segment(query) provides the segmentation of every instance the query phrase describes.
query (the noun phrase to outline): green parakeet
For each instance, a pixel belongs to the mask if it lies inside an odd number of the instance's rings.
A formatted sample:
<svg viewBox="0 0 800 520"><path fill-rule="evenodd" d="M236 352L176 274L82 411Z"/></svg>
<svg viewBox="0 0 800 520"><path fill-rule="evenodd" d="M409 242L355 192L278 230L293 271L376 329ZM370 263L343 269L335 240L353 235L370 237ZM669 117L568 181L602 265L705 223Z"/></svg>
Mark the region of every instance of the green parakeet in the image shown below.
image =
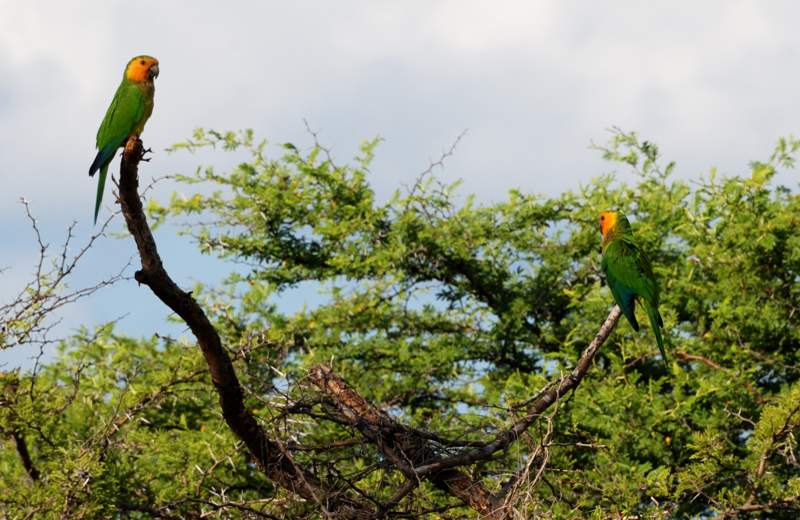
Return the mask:
<svg viewBox="0 0 800 520"><path fill-rule="evenodd" d="M158 60L149 56L137 56L127 64L122 81L116 92L104 119L97 133L96 144L98 152L89 170L89 175L93 176L95 172L100 171L94 218L96 222L102 198L108 168L118 148L122 147L131 135L139 136L152 112L154 104L154 80L159 74Z"/></svg>
<svg viewBox="0 0 800 520"><path fill-rule="evenodd" d="M616 302L635 331L640 331L634 312L635 303L638 298L650 321L661 354L666 367L666 357L661 330L664 324L658 309L659 301L659 288L650 261L633 235L630 224L626 217L618 212L606 211L599 218L603 237L602 248L601 269L606 276L607 283Z"/></svg>

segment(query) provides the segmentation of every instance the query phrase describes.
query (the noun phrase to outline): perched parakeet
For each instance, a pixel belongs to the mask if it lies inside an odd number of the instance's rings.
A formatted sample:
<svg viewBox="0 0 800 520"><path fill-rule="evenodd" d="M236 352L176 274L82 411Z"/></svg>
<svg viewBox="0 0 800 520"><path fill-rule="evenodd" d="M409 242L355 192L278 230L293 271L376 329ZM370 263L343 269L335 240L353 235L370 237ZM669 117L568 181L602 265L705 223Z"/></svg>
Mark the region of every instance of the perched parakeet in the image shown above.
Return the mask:
<svg viewBox="0 0 800 520"><path fill-rule="evenodd" d="M659 298L659 289L650 261L633 235L629 221L623 214L612 211L606 211L599 216L602 236L603 234L601 268L606 276L607 283L615 300L635 331L639 331L639 326L634 313L635 301L639 299L651 323L665 366L666 358L661 330L663 322L658 310Z"/></svg>
<svg viewBox="0 0 800 520"><path fill-rule="evenodd" d="M137 56L127 64L122 81L116 92L104 119L97 133L96 144L98 152L89 170L89 175L93 176L96 171L100 171L94 218L96 222L102 198L108 168L118 148L122 147L131 135L139 136L152 112L154 96L154 80L159 74L158 60L149 56Z"/></svg>

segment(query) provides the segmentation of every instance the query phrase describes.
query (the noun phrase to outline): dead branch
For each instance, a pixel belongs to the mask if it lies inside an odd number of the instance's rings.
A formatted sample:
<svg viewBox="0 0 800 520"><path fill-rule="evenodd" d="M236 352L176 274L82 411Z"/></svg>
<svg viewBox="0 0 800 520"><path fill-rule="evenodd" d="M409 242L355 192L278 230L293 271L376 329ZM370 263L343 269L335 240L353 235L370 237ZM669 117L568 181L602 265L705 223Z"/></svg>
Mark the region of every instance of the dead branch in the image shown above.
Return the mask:
<svg viewBox="0 0 800 520"><path fill-rule="evenodd" d="M30 204L26 199L21 199L26 215L34 232L39 250L39 255L34 274L34 278L21 289L9 304L0 304L0 350L26 345L38 345L40 350L36 366L45 345L56 343L57 339L47 337L52 329L60 323L60 319L54 317L57 310L71 304L123 279L127 265L123 266L118 273L91 286L72 290L67 282L81 259L104 234L109 222L104 223L100 231L90 237L87 243L70 259L68 255L73 251L72 241L76 222L67 227L67 236L59 251L51 254L50 245L44 241L36 219L31 212ZM0 273L7 269L0 267Z"/></svg>
<svg viewBox="0 0 800 520"><path fill-rule="evenodd" d="M441 458L438 450L424 438L416 435L412 429L398 422L387 413L374 407L327 365L319 364L312 367L309 372L309 380L319 387L330 397L352 425L371 442L378 446L386 457L394 463L407 479L406 483L401 491L381 507L378 518L382 517L404 497L416 487L421 479L414 465L424 465ZM486 518L498 520L504 518L502 503L484 484L457 470L451 468L426 476L436 487L463 501Z"/></svg>
<svg viewBox="0 0 800 520"><path fill-rule="evenodd" d="M501 497L492 493L482 482L476 481L456 468L492 458L498 452L507 450L515 440L540 418L542 413L558 401L561 396L575 389L588 371L595 353L611 333L622 312L616 305L594 339L582 354L574 370L537 393L539 398L523 417L516 419L512 427L497 434L492 442L469 446L470 450L445 458L443 446L437 446L431 435L419 435L418 431L404 425L385 412L372 405L327 365L319 364L310 368L309 380L321 389L334 403L341 414L370 442L376 445L407 479L403 489L391 500L381 506L378 518L382 517L405 496L412 491L422 479L427 479L438 488L463 501L486 518L506 519L506 512Z"/></svg>

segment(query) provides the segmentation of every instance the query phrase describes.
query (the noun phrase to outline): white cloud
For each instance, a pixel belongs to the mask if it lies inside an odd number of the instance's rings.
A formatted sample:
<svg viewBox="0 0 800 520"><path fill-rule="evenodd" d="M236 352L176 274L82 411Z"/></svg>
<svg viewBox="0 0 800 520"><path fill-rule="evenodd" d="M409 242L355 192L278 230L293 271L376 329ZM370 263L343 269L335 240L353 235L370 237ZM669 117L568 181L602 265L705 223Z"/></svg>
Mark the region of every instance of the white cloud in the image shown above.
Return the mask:
<svg viewBox="0 0 800 520"><path fill-rule="evenodd" d="M516 187L554 194L609 169L588 146L590 140L605 141L604 129L615 124L659 143L666 159L677 159L679 175L692 176L714 164L731 173L744 173L748 159L766 159L776 138L799 129L800 107L795 87L800 83L800 31L796 31L800 5L788 2L723 1L703 2L480 2L476 1L342 2L114 2L85 1L68 3L0 1L0 207L4 220L17 228L27 226L15 201L22 195L34 200L43 224L60 230L77 218L88 233L96 183L85 175L94 155L94 136L128 59L143 52L161 60L154 112L143 138L158 153L142 172L148 178L211 163L229 167L239 159L224 154L168 155L160 151L198 126L232 129L251 127L272 141L305 143L302 119L323 130L322 141L334 144L339 161L350 160L362 139L384 136L372 171L378 192L386 196L427 166L427 161L469 126L469 134L441 174L445 180L464 179L463 193L479 193L483 200L504 198L505 190ZM164 183L153 195L165 199L172 187Z"/></svg>

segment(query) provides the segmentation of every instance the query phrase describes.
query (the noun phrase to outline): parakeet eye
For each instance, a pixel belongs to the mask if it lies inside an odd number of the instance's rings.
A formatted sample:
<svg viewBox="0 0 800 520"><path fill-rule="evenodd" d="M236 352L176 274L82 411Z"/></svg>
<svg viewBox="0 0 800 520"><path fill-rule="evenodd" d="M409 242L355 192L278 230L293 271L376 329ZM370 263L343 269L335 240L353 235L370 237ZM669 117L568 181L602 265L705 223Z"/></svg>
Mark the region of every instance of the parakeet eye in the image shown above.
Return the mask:
<svg viewBox="0 0 800 520"><path fill-rule="evenodd" d="M604 220L604 218L606 217L602 216L601 215L600 220Z"/></svg>
<svg viewBox="0 0 800 520"><path fill-rule="evenodd" d="M144 59L140 61L140 64L144 66L145 64L146 66L146 62Z"/></svg>

